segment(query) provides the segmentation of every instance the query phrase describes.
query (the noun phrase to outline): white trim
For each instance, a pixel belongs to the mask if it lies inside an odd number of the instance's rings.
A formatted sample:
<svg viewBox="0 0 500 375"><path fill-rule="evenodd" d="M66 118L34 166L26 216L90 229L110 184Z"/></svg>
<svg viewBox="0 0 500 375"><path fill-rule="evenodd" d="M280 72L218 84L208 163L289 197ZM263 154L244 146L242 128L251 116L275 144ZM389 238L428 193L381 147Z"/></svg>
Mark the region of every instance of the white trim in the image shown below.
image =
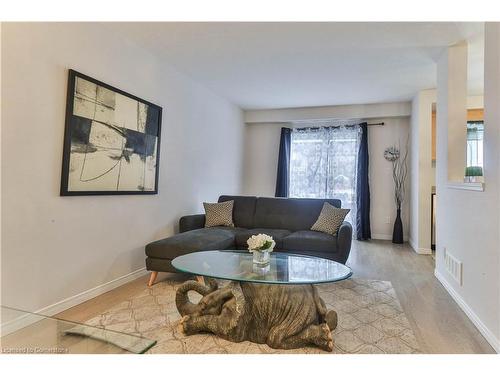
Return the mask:
<svg viewBox="0 0 500 375"><path fill-rule="evenodd" d="M486 326L462 298L448 282L440 272L435 268L434 274L435 276L458 305L476 327L482 335L493 348L497 353L500 353L500 340L495 336L493 332L489 330Z"/></svg>
<svg viewBox="0 0 500 375"><path fill-rule="evenodd" d="M20 313L21 315L11 320L1 323L0 328L0 332L1 338L9 334L17 331L23 328L33 324L39 321L44 319L44 317L39 315L35 315L27 313Z"/></svg>
<svg viewBox="0 0 500 375"><path fill-rule="evenodd" d="M418 249L414 249L414 250L417 254L424 255L431 255L432 253L432 249L424 248L416 248Z"/></svg>
<svg viewBox="0 0 500 375"><path fill-rule="evenodd" d="M424 248L417 248L412 238L409 238L409 241L408 241L412 249L418 254L424 255L428 255L432 254L432 249Z"/></svg>
<svg viewBox="0 0 500 375"><path fill-rule="evenodd" d="M484 191L484 183L480 182L447 182L447 187L453 189L463 190L472 191L480 191L480 192Z"/></svg>
<svg viewBox="0 0 500 375"><path fill-rule="evenodd" d="M90 289L35 311L34 314L39 314L45 316L52 316L91 299L145 275L149 272L144 267L142 268ZM1 334L4 335L27 326L43 318L35 315L25 314L5 323L0 326Z"/></svg>
<svg viewBox="0 0 500 375"><path fill-rule="evenodd" d="M145 275L149 272L144 267L142 268L95 287L45 307L34 312L43 315L52 316L86 301L116 288L127 283Z"/></svg>

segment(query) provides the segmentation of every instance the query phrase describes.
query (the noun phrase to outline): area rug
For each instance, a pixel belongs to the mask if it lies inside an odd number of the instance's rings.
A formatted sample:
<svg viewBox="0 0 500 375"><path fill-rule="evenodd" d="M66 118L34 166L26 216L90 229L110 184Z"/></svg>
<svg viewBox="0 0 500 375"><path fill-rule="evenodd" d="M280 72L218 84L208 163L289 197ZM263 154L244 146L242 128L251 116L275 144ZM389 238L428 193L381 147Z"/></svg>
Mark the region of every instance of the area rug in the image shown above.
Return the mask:
<svg viewBox="0 0 500 375"><path fill-rule="evenodd" d="M336 310L338 314L338 326L332 333L334 341L333 354L368 354L372 353L403 354L419 353L419 347L414 334L397 298L391 282L351 278L340 282L318 285L318 289L328 308ZM182 333L179 326L180 317L175 306L175 290L182 281L175 279L159 282L150 288L146 287L140 292L105 312L85 322L89 325L142 336L157 340L157 344L146 353L177 354L198 354L221 353L243 354L248 353L264 354L285 353L301 353L332 354L313 347L290 350L281 350L273 349L264 344L256 344L251 342L233 343L211 334L202 334L187 336Z"/></svg>

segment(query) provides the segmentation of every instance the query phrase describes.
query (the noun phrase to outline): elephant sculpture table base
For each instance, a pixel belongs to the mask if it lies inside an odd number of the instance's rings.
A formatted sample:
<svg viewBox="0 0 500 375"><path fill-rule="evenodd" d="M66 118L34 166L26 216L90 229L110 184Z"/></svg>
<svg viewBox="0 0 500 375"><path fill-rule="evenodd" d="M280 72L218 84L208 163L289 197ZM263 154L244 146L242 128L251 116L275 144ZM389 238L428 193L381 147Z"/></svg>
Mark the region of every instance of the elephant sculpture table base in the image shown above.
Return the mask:
<svg viewBox="0 0 500 375"><path fill-rule="evenodd" d="M212 333L227 340L234 342L250 341L261 344L265 343L273 349L291 349L314 345L326 351L333 351L333 341L331 331L337 326L337 312L327 309L314 285L297 285L269 284L233 281L220 289L214 279L206 278L204 282L190 280L183 283L176 292L176 306L182 317L180 324L184 333L188 335L199 333ZM195 291L202 296L201 300L196 304L189 301L188 291Z"/></svg>

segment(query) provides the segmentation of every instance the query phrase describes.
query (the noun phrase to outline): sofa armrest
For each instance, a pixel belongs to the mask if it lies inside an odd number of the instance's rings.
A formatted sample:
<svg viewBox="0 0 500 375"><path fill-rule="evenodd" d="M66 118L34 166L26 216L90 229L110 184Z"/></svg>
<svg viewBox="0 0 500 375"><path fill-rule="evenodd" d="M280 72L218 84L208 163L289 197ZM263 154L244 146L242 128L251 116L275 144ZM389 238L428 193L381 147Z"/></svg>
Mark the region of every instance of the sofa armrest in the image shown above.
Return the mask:
<svg viewBox="0 0 500 375"><path fill-rule="evenodd" d="M189 215L181 217L179 221L179 232L181 233L192 230L197 229L203 228L205 224L205 215L203 214L198 214L194 215Z"/></svg>
<svg viewBox="0 0 500 375"><path fill-rule="evenodd" d="M345 264L349 256L352 240L352 227L350 223L345 220L340 227L337 234L337 248L340 254L343 263Z"/></svg>

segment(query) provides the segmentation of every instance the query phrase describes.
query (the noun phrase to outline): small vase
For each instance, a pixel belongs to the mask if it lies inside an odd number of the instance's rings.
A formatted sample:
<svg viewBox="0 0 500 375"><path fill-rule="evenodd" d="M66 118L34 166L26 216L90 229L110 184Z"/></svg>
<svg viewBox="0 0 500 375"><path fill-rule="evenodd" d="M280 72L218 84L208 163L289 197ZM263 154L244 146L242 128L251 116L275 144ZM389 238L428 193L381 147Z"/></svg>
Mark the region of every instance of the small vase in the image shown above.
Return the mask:
<svg viewBox="0 0 500 375"><path fill-rule="evenodd" d="M254 250L253 253L253 263L256 265L261 266L265 266L269 264L270 260L270 252L266 250Z"/></svg>
<svg viewBox="0 0 500 375"><path fill-rule="evenodd" d="M268 263L267 265L253 264L253 272L258 275L261 276L265 276L269 273L270 269L270 264Z"/></svg>
<svg viewBox="0 0 500 375"><path fill-rule="evenodd" d="M394 223L393 234L392 242L396 244L401 244L404 242L403 239L403 227L401 217L401 209L397 209L397 215Z"/></svg>

